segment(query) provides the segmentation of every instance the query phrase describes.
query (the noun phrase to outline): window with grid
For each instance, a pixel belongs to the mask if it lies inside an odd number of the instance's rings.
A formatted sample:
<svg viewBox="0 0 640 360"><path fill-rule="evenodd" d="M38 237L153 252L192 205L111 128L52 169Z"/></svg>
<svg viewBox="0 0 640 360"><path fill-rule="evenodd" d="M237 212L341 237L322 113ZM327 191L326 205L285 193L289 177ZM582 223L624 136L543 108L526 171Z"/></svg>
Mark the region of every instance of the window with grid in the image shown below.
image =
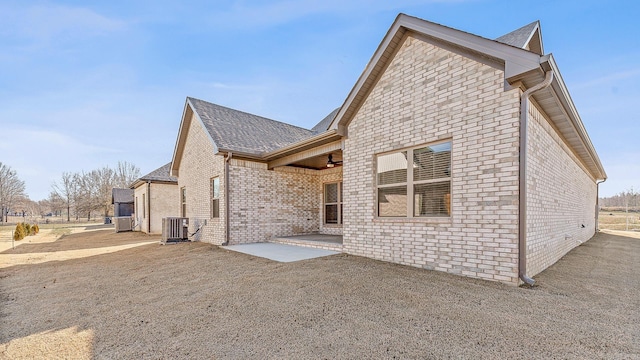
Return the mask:
<svg viewBox="0 0 640 360"><path fill-rule="evenodd" d="M211 218L218 218L220 217L219 210L219 192L220 188L219 177L214 177L216 178L212 178L211 183Z"/></svg>
<svg viewBox="0 0 640 360"><path fill-rule="evenodd" d="M183 187L181 189L181 217L186 217L186 189L187 188Z"/></svg>
<svg viewBox="0 0 640 360"><path fill-rule="evenodd" d="M379 155L377 157L377 201L379 217L443 217L450 216L451 210L451 141L447 141L397 152Z"/></svg>
<svg viewBox="0 0 640 360"><path fill-rule="evenodd" d="M337 182L333 183L328 183L324 184L324 224L342 224L342 213L343 207L342 202L342 182Z"/></svg>

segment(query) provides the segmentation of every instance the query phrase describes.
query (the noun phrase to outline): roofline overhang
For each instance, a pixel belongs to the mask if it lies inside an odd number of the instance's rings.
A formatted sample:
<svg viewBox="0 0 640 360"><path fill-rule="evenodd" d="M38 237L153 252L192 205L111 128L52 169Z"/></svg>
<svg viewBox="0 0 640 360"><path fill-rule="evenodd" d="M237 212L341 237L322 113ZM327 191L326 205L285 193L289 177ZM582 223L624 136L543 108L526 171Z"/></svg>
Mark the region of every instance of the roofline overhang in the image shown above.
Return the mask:
<svg viewBox="0 0 640 360"><path fill-rule="evenodd" d="M366 98L365 94L372 88L371 82L382 73L392 58L391 54L402 44L401 40L407 32L411 32L476 53L482 54L490 58L497 59L504 63L505 79L511 78L523 73L538 69L540 65L540 55L533 52L515 47L459 30L400 13L397 17L347 97L329 128L338 130L341 134L346 135L346 129L356 109L360 106L359 101Z"/></svg>
<svg viewBox="0 0 640 360"><path fill-rule="evenodd" d="M265 160L273 160L283 156L285 156L298 151L304 150L320 145L333 141L341 139L343 135L340 135L336 129L331 129L319 134L301 141L297 142L276 150L269 152L263 153L262 156Z"/></svg>
<svg viewBox="0 0 640 360"><path fill-rule="evenodd" d="M179 176L179 172L178 169L180 164L183 144L186 139L187 133L185 129L185 125L191 125L191 117L187 117L189 108L191 113L198 120L203 129L206 129L202 120L199 115L195 110L195 108L191 102L189 96L186 99L182 117L172 159L170 169L170 176ZM214 147L214 154L220 150L208 131L204 131Z"/></svg>
<svg viewBox="0 0 640 360"><path fill-rule="evenodd" d="M140 178L133 182L129 188L134 189L149 182L149 183L156 184L166 184L170 185L173 184L177 185L177 181L158 180L146 179Z"/></svg>
<svg viewBox="0 0 640 360"><path fill-rule="evenodd" d="M291 144L279 149L269 152L264 152L259 154L239 151L231 149L219 148L215 155L225 155L232 152L234 158L238 158L263 162L267 162L273 160L289 155L293 153L305 150L331 142L342 139L342 136L338 134L336 130L330 130L325 132L304 140Z"/></svg>
<svg viewBox="0 0 640 360"><path fill-rule="evenodd" d="M562 77L556 62L552 54L544 56L544 63L540 65L544 68L547 67L554 72L555 76L550 86L557 97L570 122L580 139L581 144L585 147L597 169L589 169L594 173L592 174L596 180L607 180L607 175L593 144L586 130L578 112Z"/></svg>

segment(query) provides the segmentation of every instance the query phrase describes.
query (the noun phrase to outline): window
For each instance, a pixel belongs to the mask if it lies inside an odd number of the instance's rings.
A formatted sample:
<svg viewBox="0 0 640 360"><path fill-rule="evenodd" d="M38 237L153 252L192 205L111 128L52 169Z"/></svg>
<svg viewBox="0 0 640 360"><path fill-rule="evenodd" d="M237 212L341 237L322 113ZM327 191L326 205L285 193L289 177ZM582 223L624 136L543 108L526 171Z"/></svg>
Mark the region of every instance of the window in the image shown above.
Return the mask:
<svg viewBox="0 0 640 360"><path fill-rule="evenodd" d="M135 200L135 211L136 217L138 213L139 215L138 208L138 198L136 195Z"/></svg>
<svg viewBox="0 0 640 360"><path fill-rule="evenodd" d="M342 190L342 182L337 182L331 183L324 184L324 224L342 224L342 212L343 208L342 201L343 203Z"/></svg>
<svg viewBox="0 0 640 360"><path fill-rule="evenodd" d="M377 156L377 193L378 217L427 217L450 216L451 208L451 141L448 141Z"/></svg>
<svg viewBox="0 0 640 360"><path fill-rule="evenodd" d="M219 189L220 191L219 177L214 177L216 178L212 178L211 183L211 218L218 218L220 217L219 210Z"/></svg>
<svg viewBox="0 0 640 360"><path fill-rule="evenodd" d="M183 187L181 189L181 217L186 217L186 189L187 188Z"/></svg>
<svg viewBox="0 0 640 360"><path fill-rule="evenodd" d="M146 198L145 200L146 194L142 194L142 218L146 218Z"/></svg>

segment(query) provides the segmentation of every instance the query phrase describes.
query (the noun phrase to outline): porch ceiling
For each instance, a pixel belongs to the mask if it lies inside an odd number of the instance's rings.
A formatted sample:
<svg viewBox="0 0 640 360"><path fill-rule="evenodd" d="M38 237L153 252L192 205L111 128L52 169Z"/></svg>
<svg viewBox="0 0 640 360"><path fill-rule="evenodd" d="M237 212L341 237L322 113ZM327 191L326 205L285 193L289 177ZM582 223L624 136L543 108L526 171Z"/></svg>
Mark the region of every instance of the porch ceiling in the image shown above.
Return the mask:
<svg viewBox="0 0 640 360"><path fill-rule="evenodd" d="M308 168L319 169L326 168L329 154L332 154L334 161L342 161L342 141L339 140L294 153L268 162L268 168L271 169L275 167L288 165Z"/></svg>

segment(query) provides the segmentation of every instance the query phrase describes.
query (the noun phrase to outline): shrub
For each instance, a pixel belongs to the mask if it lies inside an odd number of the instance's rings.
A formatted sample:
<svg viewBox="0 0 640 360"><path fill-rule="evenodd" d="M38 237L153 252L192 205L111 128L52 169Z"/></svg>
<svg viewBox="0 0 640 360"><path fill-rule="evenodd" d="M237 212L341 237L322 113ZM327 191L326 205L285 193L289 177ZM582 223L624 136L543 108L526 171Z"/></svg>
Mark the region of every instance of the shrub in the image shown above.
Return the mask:
<svg viewBox="0 0 640 360"><path fill-rule="evenodd" d="M16 226L16 228L14 234L14 240L18 241L19 240L23 240L26 235L25 229L22 223L18 223Z"/></svg>
<svg viewBox="0 0 640 360"><path fill-rule="evenodd" d="M34 226L32 228L33 232L34 230L34 235L39 233L39 228L38 224L34 224Z"/></svg>
<svg viewBox="0 0 640 360"><path fill-rule="evenodd" d="M25 236L30 236L31 234L31 227L29 223L22 223L24 228L25 234Z"/></svg>

